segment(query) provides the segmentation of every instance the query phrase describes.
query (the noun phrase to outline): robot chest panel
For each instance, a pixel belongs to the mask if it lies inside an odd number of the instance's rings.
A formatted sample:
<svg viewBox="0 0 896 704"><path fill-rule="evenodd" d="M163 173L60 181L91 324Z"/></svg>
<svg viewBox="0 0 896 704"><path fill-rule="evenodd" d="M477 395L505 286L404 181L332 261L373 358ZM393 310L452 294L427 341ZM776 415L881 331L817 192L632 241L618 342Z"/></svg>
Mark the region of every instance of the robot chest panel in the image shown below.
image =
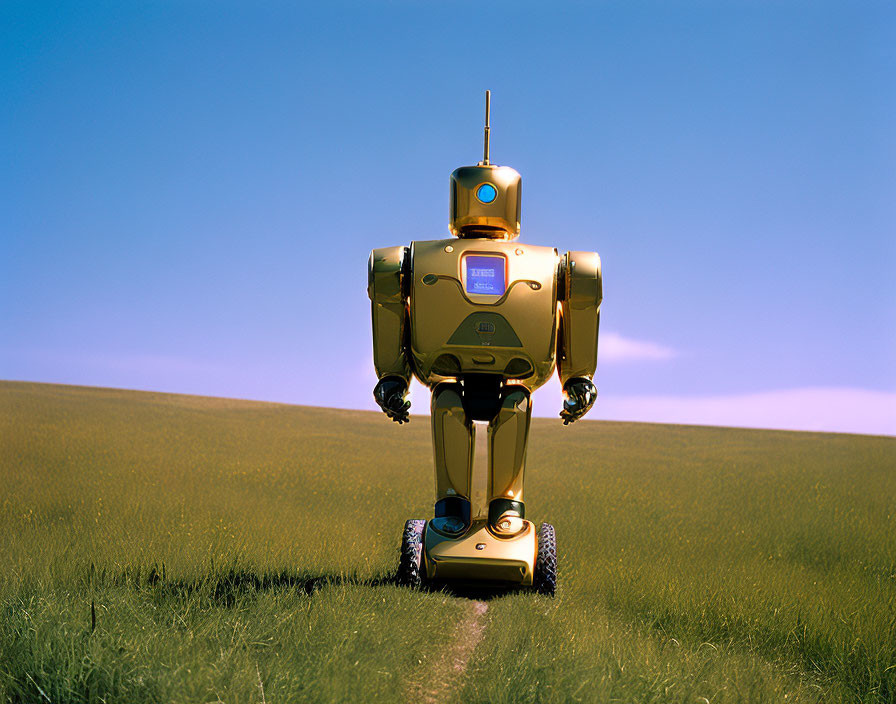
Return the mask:
<svg viewBox="0 0 896 704"><path fill-rule="evenodd" d="M410 339L415 371L423 383L434 383L442 378L470 373L495 373L539 386L543 376L553 370L555 352L557 295L556 280L558 257L555 249L497 241L454 239L412 243L411 251L413 275L410 293Z"/></svg>

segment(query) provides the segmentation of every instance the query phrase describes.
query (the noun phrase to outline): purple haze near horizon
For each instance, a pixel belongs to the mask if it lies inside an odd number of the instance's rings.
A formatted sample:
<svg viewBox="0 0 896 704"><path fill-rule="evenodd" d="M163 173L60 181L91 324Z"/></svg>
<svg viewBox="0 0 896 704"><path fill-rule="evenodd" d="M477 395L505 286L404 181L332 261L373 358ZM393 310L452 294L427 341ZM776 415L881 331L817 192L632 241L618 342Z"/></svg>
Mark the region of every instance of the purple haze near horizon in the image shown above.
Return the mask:
<svg viewBox="0 0 896 704"><path fill-rule="evenodd" d="M890 3L706 2L561 4L545 10L516 3L335 3L319 6L198 3L2 5L0 27L0 187L0 378L147 389L372 409L366 261L370 248L445 237L449 171L480 158L483 90L492 89L492 158L523 174L523 242L602 253L605 277L599 407L591 416L896 433L896 131L896 8ZM536 396L537 413L555 415L560 391L554 386ZM415 411L427 404L417 388Z"/></svg>

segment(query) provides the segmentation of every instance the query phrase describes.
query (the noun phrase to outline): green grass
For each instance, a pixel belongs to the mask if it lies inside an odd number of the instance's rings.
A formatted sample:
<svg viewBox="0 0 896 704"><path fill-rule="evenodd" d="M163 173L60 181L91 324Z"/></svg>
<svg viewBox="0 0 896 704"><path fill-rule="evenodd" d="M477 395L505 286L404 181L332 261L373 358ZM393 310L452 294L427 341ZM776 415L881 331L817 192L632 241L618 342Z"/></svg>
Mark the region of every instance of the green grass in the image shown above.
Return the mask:
<svg viewBox="0 0 896 704"><path fill-rule="evenodd" d="M464 597L399 589L391 584L404 519L430 516L433 482L428 418L400 427L377 414L137 392L4 382L0 386L0 702L193 702L402 701L446 650L471 605ZM444 702L896 702L896 439L879 437L597 422L563 428L558 421L535 420L530 444L527 497L530 518L554 522L558 533L562 586L555 600L520 593L489 600L484 633L465 670L441 692Z"/></svg>

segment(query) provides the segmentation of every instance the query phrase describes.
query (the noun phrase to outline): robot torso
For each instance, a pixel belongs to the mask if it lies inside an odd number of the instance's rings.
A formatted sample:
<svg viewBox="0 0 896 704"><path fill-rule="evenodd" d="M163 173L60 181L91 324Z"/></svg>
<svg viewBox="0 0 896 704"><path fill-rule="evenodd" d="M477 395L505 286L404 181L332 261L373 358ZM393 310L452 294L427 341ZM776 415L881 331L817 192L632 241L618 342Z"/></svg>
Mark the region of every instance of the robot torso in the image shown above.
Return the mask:
<svg viewBox="0 0 896 704"><path fill-rule="evenodd" d="M517 380L532 391L550 379L555 367L558 323L558 270L560 259L556 249L501 240L452 238L443 240L413 242L408 253L408 333L411 370L422 383L431 386L447 378L460 378L472 374L489 374Z"/></svg>

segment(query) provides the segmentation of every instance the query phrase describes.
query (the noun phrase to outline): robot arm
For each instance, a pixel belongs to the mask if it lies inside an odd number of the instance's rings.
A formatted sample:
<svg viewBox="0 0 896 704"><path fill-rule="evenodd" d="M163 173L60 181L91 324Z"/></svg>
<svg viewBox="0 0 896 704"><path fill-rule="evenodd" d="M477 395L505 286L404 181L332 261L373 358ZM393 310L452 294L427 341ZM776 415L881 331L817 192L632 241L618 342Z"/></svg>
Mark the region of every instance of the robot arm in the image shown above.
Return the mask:
<svg viewBox="0 0 896 704"><path fill-rule="evenodd" d="M560 262L560 325L557 350L558 370L564 393L564 406L560 414L566 424L573 422L586 414L593 405L597 397L597 391L591 380L596 370L600 308L602 300L601 265L599 255L592 252L568 252Z"/></svg>
<svg viewBox="0 0 896 704"><path fill-rule="evenodd" d="M372 307L373 348L374 366L379 380L374 390L374 398L386 414L393 420L400 423L407 422L410 403L406 399L411 371L406 352L406 332L408 321L407 300L407 275L408 249L401 246L377 249L371 252L368 269L368 293Z"/></svg>

